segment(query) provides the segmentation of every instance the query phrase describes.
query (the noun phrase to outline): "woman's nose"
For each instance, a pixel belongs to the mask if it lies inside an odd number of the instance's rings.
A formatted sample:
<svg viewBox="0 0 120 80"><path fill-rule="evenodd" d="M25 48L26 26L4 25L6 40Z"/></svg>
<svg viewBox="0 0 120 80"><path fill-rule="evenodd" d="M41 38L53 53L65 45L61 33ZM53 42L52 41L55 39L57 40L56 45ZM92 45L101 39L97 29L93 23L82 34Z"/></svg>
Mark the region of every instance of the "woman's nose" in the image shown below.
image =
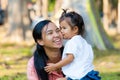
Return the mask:
<svg viewBox="0 0 120 80"><path fill-rule="evenodd" d="M55 32L54 31L54 36L59 36L59 33Z"/></svg>
<svg viewBox="0 0 120 80"><path fill-rule="evenodd" d="M62 32L63 32L63 29L59 30Z"/></svg>

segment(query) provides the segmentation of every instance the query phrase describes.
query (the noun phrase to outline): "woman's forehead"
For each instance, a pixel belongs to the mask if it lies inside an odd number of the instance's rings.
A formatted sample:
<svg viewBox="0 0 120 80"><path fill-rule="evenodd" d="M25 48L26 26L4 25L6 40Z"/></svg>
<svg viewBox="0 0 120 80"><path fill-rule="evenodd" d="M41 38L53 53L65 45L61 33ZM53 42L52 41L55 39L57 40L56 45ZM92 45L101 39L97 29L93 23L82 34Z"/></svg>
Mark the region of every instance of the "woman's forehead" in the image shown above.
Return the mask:
<svg viewBox="0 0 120 80"><path fill-rule="evenodd" d="M50 22L50 23L44 26L42 31L43 33L47 33L47 32L56 30L58 28L54 23Z"/></svg>
<svg viewBox="0 0 120 80"><path fill-rule="evenodd" d="M45 26L44 29L45 30L53 30L59 28L53 23L51 22Z"/></svg>

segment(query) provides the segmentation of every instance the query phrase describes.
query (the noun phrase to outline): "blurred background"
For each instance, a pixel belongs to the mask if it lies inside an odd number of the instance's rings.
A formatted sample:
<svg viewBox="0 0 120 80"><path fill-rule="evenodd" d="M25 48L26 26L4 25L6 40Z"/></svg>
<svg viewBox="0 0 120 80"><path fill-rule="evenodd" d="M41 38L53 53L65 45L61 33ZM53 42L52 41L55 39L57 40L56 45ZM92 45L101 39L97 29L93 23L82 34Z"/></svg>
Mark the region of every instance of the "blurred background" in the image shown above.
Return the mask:
<svg viewBox="0 0 120 80"><path fill-rule="evenodd" d="M99 71L102 78L102 80L120 80L120 0L0 0L0 80L27 80L26 75L26 69L27 63L29 59L33 54L35 44L33 39L32 36L32 29L34 28L34 24L37 19L50 19L54 22L55 22L57 26L59 26L58 21L63 9L68 9L68 11L75 11L80 14L83 18L85 23L86 30L85 39L86 39L88 43L92 45L94 51L95 57L94 61L95 69Z"/></svg>

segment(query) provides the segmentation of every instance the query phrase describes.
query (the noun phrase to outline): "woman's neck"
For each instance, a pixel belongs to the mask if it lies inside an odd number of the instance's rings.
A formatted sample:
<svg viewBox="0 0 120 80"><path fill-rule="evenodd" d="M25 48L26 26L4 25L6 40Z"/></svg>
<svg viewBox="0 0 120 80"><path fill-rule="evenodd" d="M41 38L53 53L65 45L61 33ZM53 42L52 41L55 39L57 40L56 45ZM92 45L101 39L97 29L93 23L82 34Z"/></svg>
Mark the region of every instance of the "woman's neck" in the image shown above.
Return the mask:
<svg viewBox="0 0 120 80"><path fill-rule="evenodd" d="M46 55L47 55L49 59L48 62L55 63L61 60L61 53L60 49L45 49Z"/></svg>

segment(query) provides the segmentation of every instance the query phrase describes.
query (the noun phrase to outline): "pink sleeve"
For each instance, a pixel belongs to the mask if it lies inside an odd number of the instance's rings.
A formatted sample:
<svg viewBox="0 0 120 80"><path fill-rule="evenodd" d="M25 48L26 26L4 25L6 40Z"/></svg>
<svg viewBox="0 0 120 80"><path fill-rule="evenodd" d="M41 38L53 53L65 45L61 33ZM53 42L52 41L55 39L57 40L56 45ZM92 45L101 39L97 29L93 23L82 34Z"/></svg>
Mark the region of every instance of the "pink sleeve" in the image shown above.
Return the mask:
<svg viewBox="0 0 120 80"><path fill-rule="evenodd" d="M33 57L28 61L27 70L27 80L38 80L38 78L34 65L34 57Z"/></svg>
<svg viewBox="0 0 120 80"><path fill-rule="evenodd" d="M27 80L39 80L34 66L34 57L33 57L28 61L27 70ZM54 71L50 74L49 75L49 80L55 80L59 78L63 78L63 76L62 72L56 73L58 72Z"/></svg>

